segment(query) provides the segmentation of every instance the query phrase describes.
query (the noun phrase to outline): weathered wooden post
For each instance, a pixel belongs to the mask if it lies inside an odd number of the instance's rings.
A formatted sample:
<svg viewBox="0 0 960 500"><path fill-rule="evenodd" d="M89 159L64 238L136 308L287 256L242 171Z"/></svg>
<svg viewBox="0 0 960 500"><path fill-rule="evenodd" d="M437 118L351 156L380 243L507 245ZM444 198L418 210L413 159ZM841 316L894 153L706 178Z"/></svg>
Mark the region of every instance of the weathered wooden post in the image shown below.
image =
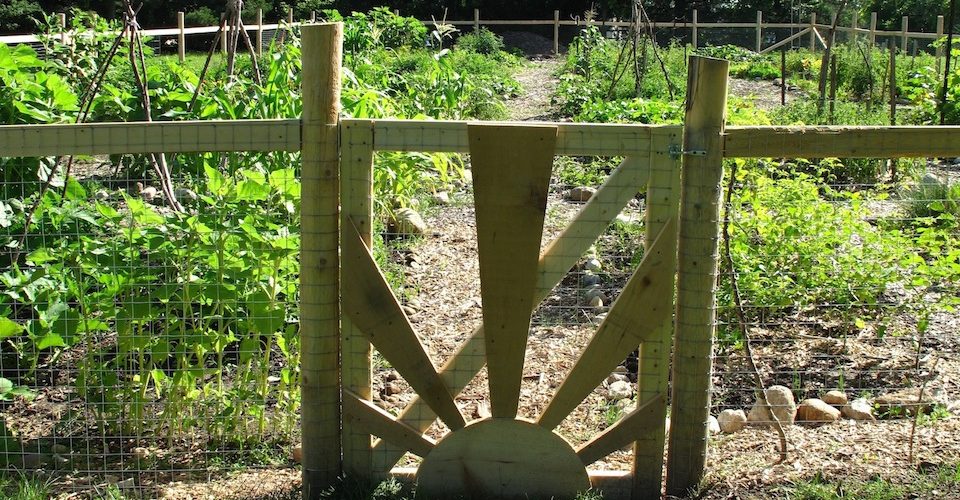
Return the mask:
<svg viewBox="0 0 960 500"><path fill-rule="evenodd" d="M177 13L178 33L178 52L179 60L182 64L185 60L185 18L184 12L180 11Z"/></svg>
<svg viewBox="0 0 960 500"><path fill-rule="evenodd" d="M859 20L859 11L855 9L852 14L852 22L851 27L852 29L850 37L847 39L855 42L858 40Z"/></svg>
<svg viewBox="0 0 960 500"><path fill-rule="evenodd" d="M818 33L816 28L817 16L816 11L811 14L810 24L810 28L809 51L814 52L816 48L816 42Z"/></svg>
<svg viewBox="0 0 960 500"><path fill-rule="evenodd" d="M57 16L58 25L60 30L60 39L62 44L66 45L68 41L66 19L66 13L58 13Z"/></svg>
<svg viewBox="0 0 960 500"><path fill-rule="evenodd" d="M890 125L892 126L896 125L896 61L897 47L893 39L891 38L888 43L889 57L888 75L889 85Z"/></svg>
<svg viewBox="0 0 960 500"><path fill-rule="evenodd" d="M874 50L872 49L875 48L876 40L876 34L878 21L878 17L877 12L871 12L870 29L869 35L868 37L870 50Z"/></svg>
<svg viewBox="0 0 960 500"><path fill-rule="evenodd" d="M944 36L944 16L941 15L937 17L936 32L937 41ZM936 71L939 76L941 69L941 60L940 60L943 55L943 45L939 45L936 49L935 57L936 63Z"/></svg>
<svg viewBox="0 0 960 500"><path fill-rule="evenodd" d="M555 9L554 14L553 34L554 50L554 54L557 55L560 53L559 48L559 39L560 17L560 11Z"/></svg>
<svg viewBox="0 0 960 500"><path fill-rule="evenodd" d="M755 51L759 53L762 49L762 25L763 15L762 11L758 10L757 12L756 19L755 47Z"/></svg>
<svg viewBox="0 0 960 500"><path fill-rule="evenodd" d="M474 33L478 33L480 28L480 12L479 8L475 8L474 11Z"/></svg>
<svg viewBox="0 0 960 500"><path fill-rule="evenodd" d="M691 30L692 40L692 46L695 51L698 47L698 10L693 8L692 15L692 26Z"/></svg>
<svg viewBox="0 0 960 500"><path fill-rule="evenodd" d="M258 57L262 56L263 42L263 12L262 8L257 10L256 19L257 28L256 31L256 46L255 50Z"/></svg>
<svg viewBox="0 0 960 500"><path fill-rule="evenodd" d="M323 490L333 484L341 471L340 411L339 310L339 159L338 140L342 46L342 23L327 23L304 26L302 30L303 57L302 88L303 110L302 120L301 285L301 312L300 327L302 359L301 363L303 471L303 499L317 499Z"/></svg>
<svg viewBox="0 0 960 500"><path fill-rule="evenodd" d="M902 19L901 49L900 48L901 53L906 54L908 53L908 46L909 34L908 30L909 24L909 20L908 16L903 16Z"/></svg>
<svg viewBox="0 0 960 500"><path fill-rule="evenodd" d="M710 399L713 339L715 331L715 305L721 188L723 168L723 135L727 94L728 61L692 56L689 60L689 69L683 144L682 180L678 250L678 281L675 323L675 341L672 376L671 430L669 435L666 491L668 495L684 496L701 481L705 468Z"/></svg>

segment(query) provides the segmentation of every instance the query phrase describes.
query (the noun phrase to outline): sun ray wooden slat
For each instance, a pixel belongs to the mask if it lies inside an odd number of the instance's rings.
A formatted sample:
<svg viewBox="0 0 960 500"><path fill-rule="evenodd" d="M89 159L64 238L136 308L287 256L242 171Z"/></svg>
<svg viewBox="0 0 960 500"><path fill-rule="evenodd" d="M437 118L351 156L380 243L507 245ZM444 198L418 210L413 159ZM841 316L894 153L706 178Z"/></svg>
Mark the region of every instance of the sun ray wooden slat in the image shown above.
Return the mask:
<svg viewBox="0 0 960 500"><path fill-rule="evenodd" d="M583 255L628 203L647 182L649 174L649 163L644 156L629 156L611 173L606 181L583 207L572 222L549 245L541 257L539 263L537 291L538 296L544 296L560 282L576 262L579 257Z"/></svg>
<svg viewBox="0 0 960 500"><path fill-rule="evenodd" d="M610 175L607 180L583 207L574 219L551 244L540 259L538 267L539 276L535 302L537 304L544 300L613 219L626 205L640 187L646 184L649 171L647 163L627 158ZM484 366L484 347L483 328L481 324L440 369L440 373L452 394L458 394ZM401 413L400 419L425 432L436 417L421 399L415 397ZM374 446L374 470L382 472L388 471L406 451L385 441L381 441ZM602 225L595 222L602 217L607 219Z"/></svg>
<svg viewBox="0 0 960 500"><path fill-rule="evenodd" d="M485 328L485 347L492 415L499 418L514 418L517 413L525 352L537 280L537 266L557 134L557 127L505 125L469 125L468 130L472 163L483 317Z"/></svg>
<svg viewBox="0 0 960 500"><path fill-rule="evenodd" d="M71 155L126 154L160 152L295 151L299 151L301 146L301 124L299 120L272 119L268 120L246 120L100 123L82 124L0 125L0 157L25 157Z"/></svg>
<svg viewBox="0 0 960 500"><path fill-rule="evenodd" d="M407 424L397 421L391 414L362 397L348 390L343 391L343 411L345 422L349 422L363 429L370 434L378 436L385 440L399 444L418 456L426 456L433 448L435 443Z"/></svg>
<svg viewBox="0 0 960 500"><path fill-rule="evenodd" d="M617 422L589 441L578 448L577 453L585 466L589 465L626 446L656 418L663 418L659 408L665 406L666 402L665 394L661 394L652 399L642 403L636 409L625 415Z"/></svg>
<svg viewBox="0 0 960 500"><path fill-rule="evenodd" d="M646 253L638 268L626 285L576 363L538 420L539 425L552 430L592 391L611 373L618 363L653 333L672 312L673 296L670 292L674 278L676 254L676 230L675 219L671 219L662 229L650 251Z"/></svg>
<svg viewBox="0 0 960 500"><path fill-rule="evenodd" d="M343 312L405 379L417 393L450 428L455 430L463 427L465 422L444 382L436 371L427 353L375 263L360 234L350 221L343 222L351 227L344 229L341 258L343 275L355 285L342 289Z"/></svg>

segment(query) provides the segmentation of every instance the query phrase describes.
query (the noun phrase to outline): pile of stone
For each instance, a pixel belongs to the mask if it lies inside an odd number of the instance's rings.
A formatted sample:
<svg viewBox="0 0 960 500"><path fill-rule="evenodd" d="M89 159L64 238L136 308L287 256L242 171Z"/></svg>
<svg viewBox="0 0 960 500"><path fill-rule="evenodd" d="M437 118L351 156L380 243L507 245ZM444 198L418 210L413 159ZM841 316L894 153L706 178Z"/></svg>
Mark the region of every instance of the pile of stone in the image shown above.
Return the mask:
<svg viewBox="0 0 960 500"><path fill-rule="evenodd" d="M723 411L716 417L721 431L725 433L737 432L748 425L768 426L775 424L774 417L783 426L792 425L796 423L811 424L828 424L844 418L860 421L874 421L873 406L866 398L849 399L843 391L829 391L820 398L803 399L798 405L791 390L785 386L774 385L763 391L767 405L758 400L749 411L729 409Z"/></svg>

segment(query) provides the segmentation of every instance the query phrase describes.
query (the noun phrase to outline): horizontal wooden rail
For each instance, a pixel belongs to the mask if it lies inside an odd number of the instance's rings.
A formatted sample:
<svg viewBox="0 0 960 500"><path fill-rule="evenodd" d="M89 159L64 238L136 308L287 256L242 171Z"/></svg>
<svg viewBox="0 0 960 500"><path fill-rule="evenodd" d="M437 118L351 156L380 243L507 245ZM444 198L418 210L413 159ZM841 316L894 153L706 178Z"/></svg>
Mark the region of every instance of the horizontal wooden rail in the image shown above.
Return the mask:
<svg viewBox="0 0 960 500"><path fill-rule="evenodd" d="M77 155L117 154L161 152L290 151L299 151L301 146L300 119L281 119L277 120L185 121L167 122L125 122L78 124L10 125L0 126L0 157L19 157Z"/></svg>
<svg viewBox="0 0 960 500"><path fill-rule="evenodd" d="M737 127L731 126L725 128L724 157L820 158L824 157L853 158L936 157L960 157L960 126L838 127Z"/></svg>
<svg viewBox="0 0 960 500"><path fill-rule="evenodd" d="M649 153L653 136L676 134L681 128L675 125L658 126L640 125L549 123L558 127L556 155L563 156L623 156ZM455 152L468 153L467 125L471 122L390 120L375 120L374 125L374 146L377 151ZM537 122L524 122L525 125L537 125ZM352 120L346 119L345 125Z"/></svg>

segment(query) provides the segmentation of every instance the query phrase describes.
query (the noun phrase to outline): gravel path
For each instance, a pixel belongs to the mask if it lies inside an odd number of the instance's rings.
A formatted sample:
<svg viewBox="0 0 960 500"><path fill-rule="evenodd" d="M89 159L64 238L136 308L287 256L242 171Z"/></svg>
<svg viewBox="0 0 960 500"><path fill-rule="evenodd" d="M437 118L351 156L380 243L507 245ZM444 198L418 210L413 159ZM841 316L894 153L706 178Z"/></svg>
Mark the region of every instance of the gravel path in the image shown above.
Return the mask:
<svg viewBox="0 0 960 500"><path fill-rule="evenodd" d="M551 102L552 96L557 86L558 81L557 74L564 61L560 58L550 57L532 59L515 77L522 85L524 92L507 103L510 120L521 121L549 121L558 119L555 108Z"/></svg>

